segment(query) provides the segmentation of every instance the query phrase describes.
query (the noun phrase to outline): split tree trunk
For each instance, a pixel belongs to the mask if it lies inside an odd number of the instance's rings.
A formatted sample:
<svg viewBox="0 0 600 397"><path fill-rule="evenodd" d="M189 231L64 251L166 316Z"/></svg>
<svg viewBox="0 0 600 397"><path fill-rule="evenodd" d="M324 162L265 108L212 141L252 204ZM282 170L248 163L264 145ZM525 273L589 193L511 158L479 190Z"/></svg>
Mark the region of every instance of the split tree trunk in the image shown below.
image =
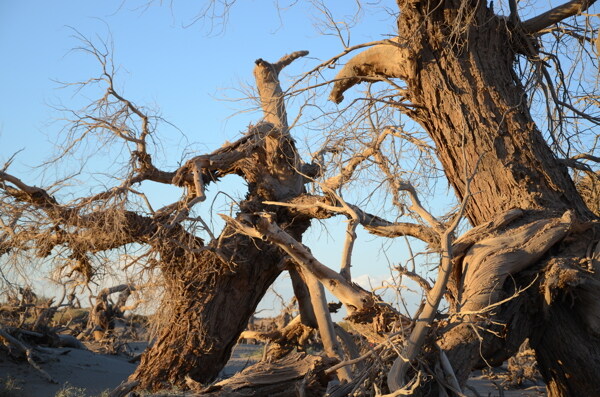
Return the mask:
<svg viewBox="0 0 600 397"><path fill-rule="evenodd" d="M207 250L193 261L174 264L180 268L164 270L168 288L165 304L167 310L163 310L164 325L154 344L142 358L140 365L130 379L140 381L139 388L155 390L174 386L185 387L185 375L198 382L206 383L215 379L228 360L233 347L264 294L282 271L279 267L281 256L278 251L263 244L258 245L245 236L235 235L224 242L225 254L232 259L226 262ZM229 229L225 233L233 234Z"/></svg>

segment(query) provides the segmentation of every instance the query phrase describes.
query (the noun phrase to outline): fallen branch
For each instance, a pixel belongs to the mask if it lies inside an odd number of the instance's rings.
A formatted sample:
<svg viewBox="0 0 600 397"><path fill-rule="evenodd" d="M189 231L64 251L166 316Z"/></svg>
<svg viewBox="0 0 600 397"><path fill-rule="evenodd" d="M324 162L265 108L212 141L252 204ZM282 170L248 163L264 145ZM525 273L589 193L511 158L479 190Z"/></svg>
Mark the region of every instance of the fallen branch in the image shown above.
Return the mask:
<svg viewBox="0 0 600 397"><path fill-rule="evenodd" d="M324 373L325 369L331 366L336 360L317 356L312 356L301 353L296 353L287 356L280 360L271 363L267 362L260 362L248 368L228 379L217 383L201 390L201 395L223 395L232 396L255 395L267 396L274 395L293 395L297 387L302 388L309 395L324 395L330 377Z"/></svg>
<svg viewBox="0 0 600 397"><path fill-rule="evenodd" d="M49 382L55 384L59 383L55 380L44 370L35 362L32 349L31 349L17 339L12 336L4 329L0 327L0 338L3 338L6 342L15 347L23 353L24 353L29 364L41 374L43 378Z"/></svg>

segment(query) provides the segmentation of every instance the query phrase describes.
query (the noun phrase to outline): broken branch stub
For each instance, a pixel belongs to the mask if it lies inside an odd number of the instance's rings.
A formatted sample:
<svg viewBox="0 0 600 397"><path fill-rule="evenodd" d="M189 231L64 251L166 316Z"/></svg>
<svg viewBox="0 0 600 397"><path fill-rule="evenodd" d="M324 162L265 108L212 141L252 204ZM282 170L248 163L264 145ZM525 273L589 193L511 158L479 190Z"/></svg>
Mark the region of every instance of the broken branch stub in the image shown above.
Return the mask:
<svg viewBox="0 0 600 397"><path fill-rule="evenodd" d="M265 121L270 122L274 125L280 127L284 135L288 135L288 124L283 91L282 91L278 76L282 69L290 64L295 60L308 54L308 51L298 51L284 56L276 63L272 64L260 58L255 61L254 75L263 110Z"/></svg>
<svg viewBox="0 0 600 397"><path fill-rule="evenodd" d="M385 78L400 78L406 81L416 75L416 62L409 50L399 43L399 39L396 38L385 44L380 44L366 50L352 58L342 69L336 76L334 85L329 98L332 102L339 103L344 99L343 93L353 86L365 81L376 81Z"/></svg>

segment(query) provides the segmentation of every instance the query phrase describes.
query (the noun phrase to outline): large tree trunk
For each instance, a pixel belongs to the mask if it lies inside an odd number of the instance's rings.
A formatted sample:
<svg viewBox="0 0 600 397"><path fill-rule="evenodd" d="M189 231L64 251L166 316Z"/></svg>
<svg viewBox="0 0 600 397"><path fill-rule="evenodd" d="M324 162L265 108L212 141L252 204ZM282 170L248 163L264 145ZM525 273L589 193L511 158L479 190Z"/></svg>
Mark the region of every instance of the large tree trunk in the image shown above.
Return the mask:
<svg viewBox="0 0 600 397"><path fill-rule="evenodd" d="M522 45L520 37L514 37L503 19L496 17L481 1L479 6L467 6L465 1L451 1L449 6L437 7L436 2L431 2L435 11L428 13L426 2L409 12L402 13L399 22L399 36L409 38L406 43L416 58L416 74L408 80L409 92L408 99L418 106L409 114L424 127L436 144L438 155L448 179L455 189L460 199L465 195L466 176L476 172L470 188L474 195L467 208L467 214L473 225L478 225L511 208L535 209L561 213L566 209L572 209L585 220L591 216L579 195L564 166L557 161L532 119L527 106L527 96L513 70L517 45Z"/></svg>
<svg viewBox="0 0 600 397"><path fill-rule="evenodd" d="M423 126L435 143L438 155L447 177L460 199L471 193L465 213L475 227L515 208L523 210L514 220L497 225L492 224L465 247L457 242L454 274L450 288L454 296L453 309L466 314L456 317L438 342L447 354L462 383L474 367L500 363L514 353L524 338L530 337L551 396L599 395L600 391L600 340L597 328L598 275L590 267L586 257L597 242L598 224L578 193L565 167L556 159L530 115L525 91L513 70L517 52L536 57L532 36L525 35L522 28L494 15L485 2L458 0L438 1L400 0L399 37L389 44L377 46L355 57L339 74L330 98L339 103L344 91L354 84L380 76L402 78L408 87L402 94L406 102L397 106ZM581 6L577 6L549 19L574 15ZM484 309L514 294L513 298L491 310ZM470 189L467 193L467 178L471 176Z"/></svg>
<svg viewBox="0 0 600 397"><path fill-rule="evenodd" d="M129 380L140 380L140 388L153 390L175 386L184 387L186 375L198 382L206 383L215 379L228 360L233 347L264 294L280 273L281 253L265 244L256 245L250 238L240 235L234 235L225 242L223 252L232 259L226 262L213 253L207 250L193 262L183 262L172 265L180 267L175 271L168 269L164 272L168 289L161 314L164 325L154 344L142 358L141 364Z"/></svg>
<svg viewBox="0 0 600 397"><path fill-rule="evenodd" d="M416 73L408 78L409 98L416 107L408 113L426 129L434 141L447 177L461 199L466 193L466 176L475 173L469 189L473 195L467 207L467 215L473 225L478 225L511 208L527 210L519 225L532 225L535 220L556 217L570 209L574 215L573 223L582 224L593 218L578 193L565 167L558 162L533 121L526 104L526 95L513 70L516 50L527 48L523 40L529 40L510 31L505 20L495 17L483 2L447 1L440 7L437 2L422 1L413 6L405 5L399 19L399 34L417 63ZM477 335L474 326L460 325L445 335L440 342L463 381L473 366L482 365L480 354L489 362L497 364L510 356L526 336L532 338L551 396L599 395L600 391L600 337L571 305L589 305L591 299L583 300L581 291L571 290L574 301L557 298L550 301L542 299L543 289L538 281L527 294L522 294L491 314L486 320L493 318L505 324L498 337L488 333ZM536 275L527 267L536 267L547 279L552 257L574 256L584 258L593 239L585 228L572 228L549 246L539 249L538 258L527 265L507 270L520 288L526 287ZM473 311L507 297L513 287L500 282L484 297L491 298L486 304L470 304L474 297L457 297L460 305ZM481 286L482 280L469 276L470 269L457 269L455 273L459 293ZM565 296L565 284L546 285L554 295ZM571 272L588 273L579 263L572 263ZM500 274L493 268L487 280L495 280ZM471 249L475 256L480 248L476 243ZM597 276L586 274L588 281L597 280ZM486 322L471 317L478 325ZM490 264L481 259L481 266ZM515 242L525 245L529 240ZM521 270L530 274L521 276Z"/></svg>

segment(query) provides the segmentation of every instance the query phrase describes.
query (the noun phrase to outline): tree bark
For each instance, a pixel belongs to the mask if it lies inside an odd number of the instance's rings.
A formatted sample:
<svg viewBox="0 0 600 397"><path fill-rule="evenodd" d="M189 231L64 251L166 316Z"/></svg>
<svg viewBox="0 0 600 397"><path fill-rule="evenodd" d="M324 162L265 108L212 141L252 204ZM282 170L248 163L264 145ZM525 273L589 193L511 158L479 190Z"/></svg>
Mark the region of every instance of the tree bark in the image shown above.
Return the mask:
<svg viewBox="0 0 600 397"><path fill-rule="evenodd" d="M470 188L474 194L467 207L467 216L473 225L478 225L511 208L518 208L529 211L522 222L531 224L537 219L548 219L568 211L573 211L574 221L584 223L594 218L578 193L566 169L554 156L534 122L526 105L526 93L512 70L520 43L510 37L517 31L511 31L503 19L495 17L483 2L450 1L440 8L435 2L422 1L413 6L404 5L399 20L399 36L406 39L406 45L416 57L417 73L408 81L408 97L415 106L409 114L423 126L436 144L439 159L449 180L461 200L466 193L466 176L475 172ZM522 294L492 314L481 313L474 323L493 329L488 321L495 319L506 325L498 337L484 331L478 335L474 327L462 324L446 334L440 341L462 382L473 366L481 365L481 356L494 364L499 364L513 353L524 337L532 337L551 396L597 395L600 387L600 364L597 354L600 344L597 332L585 326L566 301L554 300L549 308L541 305L541 298L524 301L529 294ZM561 238L540 252L537 260L530 264L544 276L547 249L567 250L573 255L585 256L585 251L578 249ZM468 278L469 269L463 268L458 283L462 292L479 287L500 274L498 269L487 268L489 278ZM498 292L485 304L492 304L507 296L504 281L487 285ZM519 273L530 269L527 267L508 271L512 278L522 283L516 288L525 288L533 276L520 278ZM539 320L545 326L537 327L530 319L522 318L529 313L544 313ZM583 239L589 244L592 240L585 234L571 229L568 239ZM585 368L573 353L580 350L586 351ZM533 284L532 293L539 296L539 284ZM461 306L468 306L475 297L471 295ZM574 268L575 273L586 271L580 266ZM473 247L474 254L481 250L477 243ZM564 338L575 331L577 336Z"/></svg>
<svg viewBox="0 0 600 397"><path fill-rule="evenodd" d="M180 269L163 271L167 279L168 294L164 303L166 308L161 315L166 316L164 325L154 344L142 358L140 365L130 379L140 381L138 388L154 390L174 386L185 387L185 375L198 382L206 383L215 379L229 358L233 347L264 294L282 270L278 266L282 256L278 251L263 244L258 245L245 236L235 235L225 242L226 252L230 250L231 260L226 262L207 250L194 261L179 263ZM232 230L226 230L230 235Z"/></svg>
<svg viewBox="0 0 600 397"><path fill-rule="evenodd" d="M138 388L155 390L166 387L178 386L186 389L185 377L194 382L206 383L215 379L230 357L231 351L265 293L285 267L284 255L278 248L237 233L233 228L227 226L218 238L207 247L200 246L195 250L176 248L189 246L189 242L182 241L177 244L156 242L161 258L161 269L166 281L167 292L162 313L164 321L161 331L153 345L142 357L141 363L129 380L139 382ZM299 241L310 223L310 219L302 216L294 216L285 208L270 207L263 202L284 200L304 194L304 179L297 171L300 167L298 152L288 130L284 101L278 75L282 68L308 52L297 52L284 57L274 65L262 60L256 61L255 74L266 121L255 126L237 142L225 146L209 156L200 156L189 161L189 168L196 171L193 186L200 185L197 169L216 167L222 173L235 173L243 177L248 184L248 195L239 207L238 219L245 219L263 211L272 211L274 219ZM194 187L197 197L203 196L198 187ZM185 183L182 172L179 178Z"/></svg>
<svg viewBox="0 0 600 397"><path fill-rule="evenodd" d="M407 88L402 94L406 101L397 105L403 112L422 125L435 143L438 156L447 177L461 201L467 193L466 178L474 173L469 187L474 196L468 202L466 214L474 227L512 209L521 209L525 212L510 225L493 228L491 234L500 237L529 227L533 234L509 248L498 245L496 251L501 257L506 249L510 255L498 258L502 266L484 261L486 246L477 240L469 244L471 255L480 256L479 273L464 263L462 254L455 258L453 279L457 317L450 322L448 330L438 342L446 352L461 382L465 381L472 368L488 364L497 365L514 353L524 338L531 337L550 396L597 395L600 389L599 334L590 324L597 324L583 314L599 297L598 292L589 286L598 282L598 275L587 270L586 249L594 240L592 229L597 231L599 225L590 223L594 216L584 203L566 169L553 154L533 120L527 106L527 94L512 69L518 52L534 56L533 38L493 13L484 2L450 0L445 2L400 0L399 38L395 47L387 45L389 56L406 62L406 66L396 73L377 57L363 61L370 68L358 67L353 60L338 76L346 80L335 84L331 95L336 102L350 85L380 77L404 79ZM569 228L536 252L520 267L511 265L511 255L521 256L518 246L544 234L546 222L567 212L572 213ZM546 281L557 277L550 274L552 258L570 258L572 277L583 281L575 286ZM562 298L549 300L543 294Z"/></svg>

